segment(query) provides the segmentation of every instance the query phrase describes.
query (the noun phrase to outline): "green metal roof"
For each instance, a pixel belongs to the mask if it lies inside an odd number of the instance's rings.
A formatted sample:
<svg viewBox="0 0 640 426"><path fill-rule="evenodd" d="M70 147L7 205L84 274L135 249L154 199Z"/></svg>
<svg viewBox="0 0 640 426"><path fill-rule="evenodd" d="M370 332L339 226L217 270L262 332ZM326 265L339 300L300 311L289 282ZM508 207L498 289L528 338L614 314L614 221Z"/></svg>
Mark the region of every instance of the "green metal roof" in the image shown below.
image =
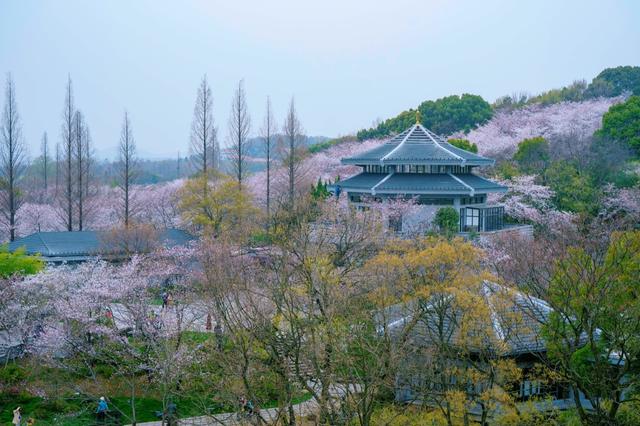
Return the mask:
<svg viewBox="0 0 640 426"><path fill-rule="evenodd" d="M425 128L421 124L417 124L408 129L379 146L363 153L350 157L342 159L342 163L360 165L399 165L403 164L426 165L446 165L475 166L492 165L494 160L460 149L450 144L442 137Z"/></svg>
<svg viewBox="0 0 640 426"><path fill-rule="evenodd" d="M373 195L378 194L433 194L472 195L476 193L505 192L508 188L477 175L471 174L433 174L411 173L392 173L388 174L376 173L362 173L343 181L335 182L334 187L340 186L341 191L369 193Z"/></svg>
<svg viewBox="0 0 640 426"><path fill-rule="evenodd" d="M13 251L19 248L24 247L27 254L39 254L47 261L70 261L74 262L86 260L91 257L100 255L102 251L100 233L96 231L73 231L71 232L38 232L16 240L9 244L9 250ZM195 238L185 231L175 229L164 229L159 234L159 240L165 247L184 245Z"/></svg>

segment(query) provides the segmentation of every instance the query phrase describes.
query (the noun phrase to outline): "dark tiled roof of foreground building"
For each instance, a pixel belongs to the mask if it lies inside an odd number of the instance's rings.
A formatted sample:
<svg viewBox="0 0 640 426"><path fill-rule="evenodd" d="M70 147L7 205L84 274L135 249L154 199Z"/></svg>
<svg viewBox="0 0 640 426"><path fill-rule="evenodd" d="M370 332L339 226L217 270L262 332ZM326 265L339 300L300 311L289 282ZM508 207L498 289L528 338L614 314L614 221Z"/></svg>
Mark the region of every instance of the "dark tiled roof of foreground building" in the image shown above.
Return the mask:
<svg viewBox="0 0 640 426"><path fill-rule="evenodd" d="M542 300L492 282L484 281L479 290L488 308L489 318L484 319L490 324L488 332L492 340L504 349L503 356L515 356L528 353L540 353L546 350L545 343L541 335L541 324L544 323L551 310L547 303ZM407 303L390 306L377 315L379 325L383 320L392 335L401 332L406 325L415 323L410 333L411 340L418 346L429 346L433 340L444 336L448 343L454 346L467 337L460 335L460 329L452 324L456 322L459 313L452 309L442 316L445 310L442 306L436 308L435 303L447 303L439 299L435 294L432 299L418 302L414 300Z"/></svg>
<svg viewBox="0 0 640 426"><path fill-rule="evenodd" d="M24 247L26 253L33 255L39 254L45 261L54 262L75 262L84 261L92 257L101 255L104 251L101 233L97 231L72 231L70 232L39 232L17 239L9 244L9 250L13 251ZM180 229L164 229L158 233L158 241L166 247L185 245L195 237Z"/></svg>

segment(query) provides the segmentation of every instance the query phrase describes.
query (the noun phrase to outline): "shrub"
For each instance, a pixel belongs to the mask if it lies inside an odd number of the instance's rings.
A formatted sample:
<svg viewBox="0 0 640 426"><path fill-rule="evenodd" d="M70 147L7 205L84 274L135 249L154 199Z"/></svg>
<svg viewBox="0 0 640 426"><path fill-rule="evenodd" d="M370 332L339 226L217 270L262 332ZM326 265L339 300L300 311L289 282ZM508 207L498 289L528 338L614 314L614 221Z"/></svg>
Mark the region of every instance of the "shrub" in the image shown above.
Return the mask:
<svg viewBox="0 0 640 426"><path fill-rule="evenodd" d="M613 105L608 112L604 114L602 121L602 128L596 132L596 135L613 139L624 143L640 155L640 96L632 96L624 103Z"/></svg>
<svg viewBox="0 0 640 426"><path fill-rule="evenodd" d="M38 273L43 268L44 264L42 260L37 256L26 255L24 248L20 248L11 253L6 245L3 246L0 246L0 278L6 278L16 274L26 275Z"/></svg>
<svg viewBox="0 0 640 426"><path fill-rule="evenodd" d="M636 95L640 95L640 67L634 66L620 66L613 68L608 68L604 70L594 78L593 82L589 86L588 93L593 96L617 96L628 91Z"/></svg>
<svg viewBox="0 0 640 426"><path fill-rule="evenodd" d="M434 223L438 228L440 232L447 235L451 235L457 233L459 228L459 223L460 219L459 214L455 208L451 207L443 207L438 210L434 219Z"/></svg>
<svg viewBox="0 0 640 426"><path fill-rule="evenodd" d="M551 164L545 172L544 176L545 182L554 192L553 202L559 210L590 214L596 212L598 208L598 193L589 175L585 173L581 173L573 164L563 161L558 161Z"/></svg>
<svg viewBox="0 0 640 426"><path fill-rule="evenodd" d="M27 373L25 369L14 363L12 363L0 369L0 383L5 384L10 386L15 385L23 381L27 378Z"/></svg>
<svg viewBox="0 0 640 426"><path fill-rule="evenodd" d="M461 149L474 153L478 153L478 148L476 144L472 143L468 140L464 139L449 139L448 142L449 143L454 146Z"/></svg>
<svg viewBox="0 0 640 426"><path fill-rule="evenodd" d="M549 144L547 140L541 137L534 137L536 138L525 139L518 144L518 148L513 158L525 173L539 173L545 169L550 158L549 151Z"/></svg>

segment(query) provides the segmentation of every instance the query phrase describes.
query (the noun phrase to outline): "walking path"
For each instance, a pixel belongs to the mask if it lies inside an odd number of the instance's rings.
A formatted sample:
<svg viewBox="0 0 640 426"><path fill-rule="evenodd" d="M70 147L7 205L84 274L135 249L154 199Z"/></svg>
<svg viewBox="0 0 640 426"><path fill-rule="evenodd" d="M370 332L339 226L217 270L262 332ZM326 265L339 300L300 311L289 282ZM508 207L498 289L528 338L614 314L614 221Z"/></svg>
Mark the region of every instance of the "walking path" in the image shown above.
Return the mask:
<svg viewBox="0 0 640 426"><path fill-rule="evenodd" d="M241 419L237 419L237 412L223 413L214 415L186 418L178 420L178 425L183 426L209 426L222 425L229 426L250 424L247 420ZM304 417L317 412L319 406L314 398L308 400L292 406L297 417ZM260 414L265 421L269 424L274 424L280 414L278 408L260 409ZM342 398L346 393L346 385L337 384L330 387L330 396L337 398ZM137 426L163 426L161 421L138 423ZM361 386L359 385L349 385L349 392L361 392Z"/></svg>
<svg viewBox="0 0 640 426"><path fill-rule="evenodd" d="M214 415L186 418L178 420L178 425L183 426L205 426L224 425L226 426L251 424L246 420L238 419L236 411L231 413L223 413ZM315 400L311 399L293 406L296 416L302 417L314 413L317 409L317 404ZM279 408L261 409L260 414L267 423L274 423L279 415ZM138 426L163 426L161 421L137 423Z"/></svg>

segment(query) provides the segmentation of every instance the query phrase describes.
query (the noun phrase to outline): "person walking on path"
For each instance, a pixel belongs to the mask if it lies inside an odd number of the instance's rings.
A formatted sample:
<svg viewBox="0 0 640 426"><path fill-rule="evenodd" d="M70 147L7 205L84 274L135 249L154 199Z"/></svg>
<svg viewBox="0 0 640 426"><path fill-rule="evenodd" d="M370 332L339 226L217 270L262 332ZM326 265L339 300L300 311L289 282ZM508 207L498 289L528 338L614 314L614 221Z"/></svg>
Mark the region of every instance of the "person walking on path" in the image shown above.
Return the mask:
<svg viewBox="0 0 640 426"><path fill-rule="evenodd" d="M17 407L14 411L13 409L13 417L12 424L16 426L22 425L21 424L22 417L21 412L21 407Z"/></svg>
<svg viewBox="0 0 640 426"><path fill-rule="evenodd" d="M106 400L104 396L101 396L99 400L98 406L96 410L97 419L103 422L106 420L106 416L108 411L108 406Z"/></svg>
<svg viewBox="0 0 640 426"><path fill-rule="evenodd" d="M167 307L169 300L169 295L166 291L164 292L163 292L161 296L162 300L162 307L163 309Z"/></svg>

